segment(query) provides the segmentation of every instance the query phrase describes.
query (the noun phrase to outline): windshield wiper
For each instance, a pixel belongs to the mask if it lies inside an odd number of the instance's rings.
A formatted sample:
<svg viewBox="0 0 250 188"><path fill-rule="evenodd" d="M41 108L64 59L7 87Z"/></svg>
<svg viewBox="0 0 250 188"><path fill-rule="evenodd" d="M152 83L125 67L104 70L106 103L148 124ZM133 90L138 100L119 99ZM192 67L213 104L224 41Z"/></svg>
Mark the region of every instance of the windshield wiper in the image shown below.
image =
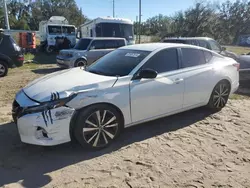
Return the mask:
<svg viewBox="0 0 250 188"><path fill-rule="evenodd" d="M88 72L100 75L105 75L103 72L95 70L88 70Z"/></svg>

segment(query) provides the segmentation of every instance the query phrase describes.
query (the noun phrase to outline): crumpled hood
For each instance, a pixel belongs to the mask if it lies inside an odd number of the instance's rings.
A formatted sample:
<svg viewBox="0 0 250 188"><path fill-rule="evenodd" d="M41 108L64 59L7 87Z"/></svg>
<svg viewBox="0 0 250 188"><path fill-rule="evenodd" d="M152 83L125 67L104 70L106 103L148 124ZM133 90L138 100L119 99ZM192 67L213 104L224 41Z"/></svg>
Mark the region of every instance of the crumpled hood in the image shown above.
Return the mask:
<svg viewBox="0 0 250 188"><path fill-rule="evenodd" d="M82 69L83 68L77 68L69 69L61 71L56 72L45 76L35 80L27 85L23 90L30 98L39 102L43 102L50 101L52 98L55 99L68 97L71 93L76 92L83 92L89 90L98 89L102 89L112 87L117 79L116 77L112 77L99 75L87 72Z"/></svg>

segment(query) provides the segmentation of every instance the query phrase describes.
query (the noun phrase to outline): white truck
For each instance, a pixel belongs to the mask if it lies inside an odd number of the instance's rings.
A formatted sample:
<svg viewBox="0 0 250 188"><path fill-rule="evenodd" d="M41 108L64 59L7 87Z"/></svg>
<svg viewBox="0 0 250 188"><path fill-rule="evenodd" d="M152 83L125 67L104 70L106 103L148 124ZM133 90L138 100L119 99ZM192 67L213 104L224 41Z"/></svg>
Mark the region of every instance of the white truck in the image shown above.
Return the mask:
<svg viewBox="0 0 250 188"><path fill-rule="evenodd" d="M135 39L134 34L133 23L131 20L122 18L113 18L109 17L103 18L99 17L86 23L79 26L77 33L77 38L90 37L110 37L125 38L127 42L127 45L135 44Z"/></svg>
<svg viewBox="0 0 250 188"><path fill-rule="evenodd" d="M69 25L68 21L65 17L59 16L52 16L49 20L45 21L41 21L39 24L39 31L41 46L43 48L47 51L46 52L50 53L54 50L58 50L73 47L76 43L76 27L73 25Z"/></svg>

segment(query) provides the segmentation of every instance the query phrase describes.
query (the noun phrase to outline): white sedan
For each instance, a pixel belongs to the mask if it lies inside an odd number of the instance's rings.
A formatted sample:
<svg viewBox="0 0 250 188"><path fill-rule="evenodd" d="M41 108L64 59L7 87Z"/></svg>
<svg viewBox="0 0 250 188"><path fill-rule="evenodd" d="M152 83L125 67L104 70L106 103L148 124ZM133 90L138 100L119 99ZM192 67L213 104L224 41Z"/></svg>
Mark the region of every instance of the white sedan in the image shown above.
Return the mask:
<svg viewBox="0 0 250 188"><path fill-rule="evenodd" d="M34 81L18 92L13 103L13 117L17 125L22 142L31 144L47 146L56 145L71 141L74 137L81 145L91 148L102 148L107 146L117 138L124 128L141 123L206 105L210 108L220 111L226 104L230 94L236 91L239 85L239 65L235 60L224 57L216 53L200 47L178 44L169 44L157 43L126 46L112 52L97 61L86 69L80 67L53 73L45 76Z"/></svg>

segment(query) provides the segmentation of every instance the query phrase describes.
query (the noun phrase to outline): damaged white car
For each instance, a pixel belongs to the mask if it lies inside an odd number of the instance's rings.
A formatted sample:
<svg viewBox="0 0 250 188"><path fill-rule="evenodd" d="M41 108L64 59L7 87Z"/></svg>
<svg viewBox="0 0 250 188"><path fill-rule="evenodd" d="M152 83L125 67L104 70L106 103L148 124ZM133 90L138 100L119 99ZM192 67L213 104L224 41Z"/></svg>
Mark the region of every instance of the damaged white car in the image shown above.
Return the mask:
<svg viewBox="0 0 250 188"><path fill-rule="evenodd" d="M164 44L158 43L127 46L116 50L101 58L85 70L79 67L50 74L34 81L18 92L13 103L13 117L17 125L22 142L38 145L50 146L68 142L74 137L84 146L92 148L102 148L108 146L121 132L125 128L137 124L206 105L211 108L217 110L222 108L226 105L229 95L237 90L239 83L239 65L235 60L224 57L216 53L200 47L178 44Z"/></svg>

